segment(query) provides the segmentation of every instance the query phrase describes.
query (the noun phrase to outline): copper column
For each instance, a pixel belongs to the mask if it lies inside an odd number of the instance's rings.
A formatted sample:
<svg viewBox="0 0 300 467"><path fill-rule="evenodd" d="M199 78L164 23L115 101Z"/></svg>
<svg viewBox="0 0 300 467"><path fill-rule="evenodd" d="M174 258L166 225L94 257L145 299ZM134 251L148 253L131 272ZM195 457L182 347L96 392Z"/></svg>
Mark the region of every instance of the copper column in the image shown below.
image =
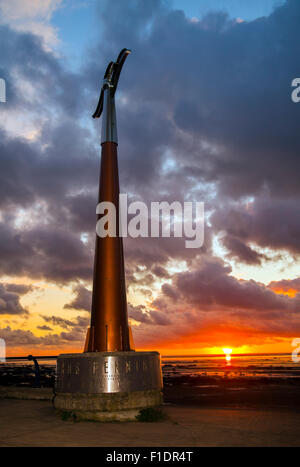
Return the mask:
<svg viewBox="0 0 300 467"><path fill-rule="evenodd" d="M107 236L103 238L96 236L91 317L91 325L88 331L84 350L89 352L114 351L129 351L132 347L128 322L123 250L123 241L119 234L119 183L117 149L117 133L115 103L114 97L122 67L130 51L123 48L116 62L111 62L106 71L97 109L93 117L98 119L103 112L101 139L101 160L99 194L99 202L112 202L116 209L116 237ZM98 215L97 220L101 217Z"/></svg>

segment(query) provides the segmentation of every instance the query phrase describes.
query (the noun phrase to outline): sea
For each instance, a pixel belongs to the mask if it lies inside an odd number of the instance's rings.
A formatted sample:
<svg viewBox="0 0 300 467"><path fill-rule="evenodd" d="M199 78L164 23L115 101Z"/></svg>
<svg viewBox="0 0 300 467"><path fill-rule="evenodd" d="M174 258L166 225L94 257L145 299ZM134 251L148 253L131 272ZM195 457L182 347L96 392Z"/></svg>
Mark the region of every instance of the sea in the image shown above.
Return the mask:
<svg viewBox="0 0 300 467"><path fill-rule="evenodd" d="M187 356L162 356L161 360L162 364L162 371L164 376L174 378L182 376L212 376L229 378L232 377L248 377L289 378L300 378L300 363L293 362L291 354L264 354L252 355L231 355L230 361L227 361L225 355L209 355ZM22 367L33 367L33 362L25 360L9 359L5 362L0 363L0 385L1 383L1 374L7 370L13 375L14 371L18 373ZM47 359L40 357L38 361L41 367L53 373L56 363L55 358Z"/></svg>
<svg viewBox="0 0 300 467"><path fill-rule="evenodd" d="M214 355L165 357L162 358L162 364L163 374L167 376L204 376L233 377L256 377L260 376L272 378L281 378L300 377L300 363L295 363L292 359L291 354L262 354L256 355L253 354L249 355L231 355L230 361L227 361L225 355Z"/></svg>

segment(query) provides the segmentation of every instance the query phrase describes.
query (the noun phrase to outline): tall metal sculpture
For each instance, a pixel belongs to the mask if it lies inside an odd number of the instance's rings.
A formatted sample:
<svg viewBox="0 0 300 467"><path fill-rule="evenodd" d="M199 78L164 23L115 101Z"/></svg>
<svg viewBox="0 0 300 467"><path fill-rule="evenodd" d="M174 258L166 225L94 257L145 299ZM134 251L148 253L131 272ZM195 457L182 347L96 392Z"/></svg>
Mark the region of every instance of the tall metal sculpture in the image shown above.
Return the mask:
<svg viewBox="0 0 300 467"><path fill-rule="evenodd" d="M162 379L159 352L138 352L133 349L133 341L128 323L123 250L122 238L117 224L116 236L96 237L91 318L91 324L86 337L84 353L64 354L58 356L54 403L55 409L72 412L80 419L105 420L133 420L141 408L159 405L162 399ZM115 62L110 62L105 73L98 105L93 117L98 119L102 114L101 161L99 195L99 202L110 202L114 204L119 219L119 184L117 150L117 131L115 101L115 95L121 70L130 50L123 49Z"/></svg>
<svg viewBox="0 0 300 467"><path fill-rule="evenodd" d="M123 244L122 239L119 235L119 226L117 222L116 237L107 236L103 238L96 236L91 319L91 325L88 331L85 347L85 351L91 352L106 351L130 351L130 338L128 322L124 265ZM101 144L102 148L99 193L99 202L112 202L116 209L117 220L119 216L119 183L117 149L118 141L115 102L115 96L121 71L130 50L124 48L120 53L116 62L110 62L106 70L98 104L92 118L99 118L102 114L102 125Z"/></svg>

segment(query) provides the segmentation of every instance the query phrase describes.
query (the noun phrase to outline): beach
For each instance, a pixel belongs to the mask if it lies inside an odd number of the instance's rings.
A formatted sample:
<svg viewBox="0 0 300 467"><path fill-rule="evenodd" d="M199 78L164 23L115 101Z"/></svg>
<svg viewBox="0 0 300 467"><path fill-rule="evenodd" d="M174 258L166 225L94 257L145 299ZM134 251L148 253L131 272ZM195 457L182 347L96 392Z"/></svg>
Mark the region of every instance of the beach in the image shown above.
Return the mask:
<svg viewBox="0 0 300 467"><path fill-rule="evenodd" d="M298 365L292 365L288 356L259 357L237 360L227 366L222 359L202 357L198 358L165 360L162 367L164 384L163 395L164 402L162 409L166 416L166 421L151 423L132 422L106 423L63 420L55 411L52 405L53 389L55 377L55 366L51 363L40 363L40 378L42 389L33 389L34 377L32 364L6 363L0 366L0 446L178 446L299 446L300 418L300 381Z"/></svg>
<svg viewBox="0 0 300 467"><path fill-rule="evenodd" d="M151 423L130 422L126 423L108 423L63 421L55 412L50 402L42 401L3 399L0 403L0 446L68 446L141 447L169 447L240 446L299 446L300 414L299 410L279 409L213 408L177 405L163 407L169 419L163 422Z"/></svg>
<svg viewBox="0 0 300 467"><path fill-rule="evenodd" d="M300 418L300 400L299 396L300 382L298 378L237 377L225 378L218 376L193 376L183 375L175 378L164 376L164 402L162 409L167 418L162 422L148 423L135 422L107 423L63 420L52 407L53 387L38 389L32 388L27 384L0 386L0 446L129 446L195 446L299 446ZM51 382L51 377L46 379Z"/></svg>

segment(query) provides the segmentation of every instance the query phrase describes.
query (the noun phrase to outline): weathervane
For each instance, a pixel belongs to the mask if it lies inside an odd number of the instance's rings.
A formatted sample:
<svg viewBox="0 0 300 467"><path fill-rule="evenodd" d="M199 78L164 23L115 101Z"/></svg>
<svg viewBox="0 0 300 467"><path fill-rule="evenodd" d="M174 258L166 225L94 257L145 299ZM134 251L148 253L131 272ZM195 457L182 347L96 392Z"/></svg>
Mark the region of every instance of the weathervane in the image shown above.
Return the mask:
<svg viewBox="0 0 300 467"><path fill-rule="evenodd" d="M117 136L117 129L116 118L115 101L114 97L116 92L121 71L127 57L132 52L128 49L125 48L121 50L116 62L111 61L107 67L105 74L97 107L93 115L93 118L100 118L103 112L101 139L101 143L110 142L118 143Z"/></svg>

